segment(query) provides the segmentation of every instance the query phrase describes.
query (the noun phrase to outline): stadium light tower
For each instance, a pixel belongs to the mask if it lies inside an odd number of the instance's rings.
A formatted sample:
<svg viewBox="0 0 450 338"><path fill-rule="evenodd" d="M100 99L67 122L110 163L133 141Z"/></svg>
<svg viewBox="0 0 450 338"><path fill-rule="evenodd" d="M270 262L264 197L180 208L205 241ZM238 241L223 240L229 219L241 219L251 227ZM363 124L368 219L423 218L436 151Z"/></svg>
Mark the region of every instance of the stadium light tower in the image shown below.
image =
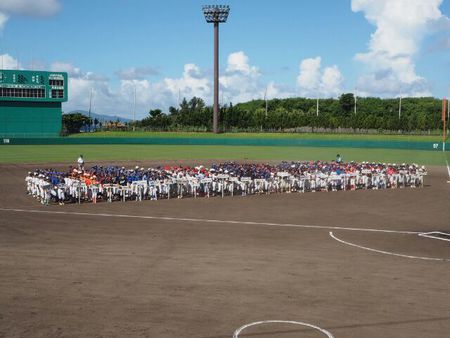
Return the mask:
<svg viewBox="0 0 450 338"><path fill-rule="evenodd" d="M227 20L229 14L230 8L228 5L206 5L202 7L203 13L207 23L214 23L214 94L213 117L213 132L218 133L219 108L218 104L219 92L219 71L218 67L219 61L219 23L225 23Z"/></svg>

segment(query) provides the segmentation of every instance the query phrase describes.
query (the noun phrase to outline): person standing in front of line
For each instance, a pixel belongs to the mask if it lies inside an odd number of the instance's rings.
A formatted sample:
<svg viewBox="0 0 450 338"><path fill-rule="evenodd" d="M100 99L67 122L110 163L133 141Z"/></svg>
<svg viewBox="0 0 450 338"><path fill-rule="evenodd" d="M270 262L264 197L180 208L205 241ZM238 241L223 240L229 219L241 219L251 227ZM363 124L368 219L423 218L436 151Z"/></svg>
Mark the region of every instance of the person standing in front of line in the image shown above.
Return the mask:
<svg viewBox="0 0 450 338"><path fill-rule="evenodd" d="M84 160L83 155L80 155L77 161L78 166L78 170L83 171L84 171Z"/></svg>

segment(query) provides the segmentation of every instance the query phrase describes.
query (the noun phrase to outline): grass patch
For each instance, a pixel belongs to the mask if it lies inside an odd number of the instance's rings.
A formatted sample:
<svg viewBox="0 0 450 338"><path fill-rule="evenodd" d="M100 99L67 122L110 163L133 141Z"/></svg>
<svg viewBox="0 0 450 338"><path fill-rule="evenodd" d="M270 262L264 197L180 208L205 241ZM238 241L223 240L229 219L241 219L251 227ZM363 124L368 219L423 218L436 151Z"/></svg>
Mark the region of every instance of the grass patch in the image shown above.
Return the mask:
<svg viewBox="0 0 450 338"><path fill-rule="evenodd" d="M75 164L77 157L82 153L88 164L93 164L97 161L110 161L113 165L115 161L124 160L132 161L143 160L157 160L163 162L167 160L199 160L208 165L209 159L224 160L238 160L242 161L249 160L267 161L274 160L278 161L287 160L319 160L330 161L335 159L336 154L340 153L345 161L360 161L402 163L403 162L427 165L445 165L445 156L442 152L392 149L377 149L310 147L276 147L254 146L201 146L157 145L12 145L0 147L0 163L68 163Z"/></svg>
<svg viewBox="0 0 450 338"><path fill-rule="evenodd" d="M140 138L233 138L256 139L297 139L330 140L363 140L386 141L405 141L416 142L420 141L433 142L441 141L441 137L437 135L393 135L371 134L331 134L309 133L224 133L220 134L193 132L146 132L138 131L134 132L130 131L107 131L103 132L83 133L70 135L71 138L96 137L104 138L109 137Z"/></svg>

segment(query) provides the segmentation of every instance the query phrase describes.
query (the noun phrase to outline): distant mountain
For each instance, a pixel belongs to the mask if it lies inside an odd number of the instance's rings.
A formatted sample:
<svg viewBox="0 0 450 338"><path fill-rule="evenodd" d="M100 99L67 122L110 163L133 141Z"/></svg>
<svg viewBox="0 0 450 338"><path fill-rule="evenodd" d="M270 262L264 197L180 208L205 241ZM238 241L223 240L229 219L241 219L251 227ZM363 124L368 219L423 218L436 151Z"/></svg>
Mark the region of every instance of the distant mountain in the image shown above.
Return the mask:
<svg viewBox="0 0 450 338"><path fill-rule="evenodd" d="M113 115L106 115L98 114L91 112L91 116L92 120L97 119L101 122L110 121L115 121L119 120L121 122L130 122L133 120ZM89 112L84 110L74 110L76 111L71 111L63 114L80 113L86 116L89 116Z"/></svg>

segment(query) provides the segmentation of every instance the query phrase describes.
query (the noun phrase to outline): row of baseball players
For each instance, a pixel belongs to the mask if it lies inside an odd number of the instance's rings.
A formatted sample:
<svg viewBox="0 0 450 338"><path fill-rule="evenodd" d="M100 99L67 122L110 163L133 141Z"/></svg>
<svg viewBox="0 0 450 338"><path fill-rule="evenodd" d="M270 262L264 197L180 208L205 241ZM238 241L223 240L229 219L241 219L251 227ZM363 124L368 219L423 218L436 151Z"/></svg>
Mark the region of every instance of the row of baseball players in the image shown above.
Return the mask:
<svg viewBox="0 0 450 338"><path fill-rule="evenodd" d="M212 165L209 169L203 166L189 167L184 166L149 168L145 169L137 166L132 169L114 166L105 167L95 166L86 171L74 169L64 173L52 169L38 170L29 173L25 179L28 193L38 198L44 205L52 201L62 204L68 201L79 202L88 200L96 203L98 199L110 201L132 199L136 200L181 197L189 196L196 197L201 196L263 194L283 192L309 192L366 189L378 189L412 187L423 187L424 177L427 173L425 167L414 164L404 164L358 163L354 162L346 163L311 161L309 162L285 162L275 165L265 164L226 162Z"/></svg>

